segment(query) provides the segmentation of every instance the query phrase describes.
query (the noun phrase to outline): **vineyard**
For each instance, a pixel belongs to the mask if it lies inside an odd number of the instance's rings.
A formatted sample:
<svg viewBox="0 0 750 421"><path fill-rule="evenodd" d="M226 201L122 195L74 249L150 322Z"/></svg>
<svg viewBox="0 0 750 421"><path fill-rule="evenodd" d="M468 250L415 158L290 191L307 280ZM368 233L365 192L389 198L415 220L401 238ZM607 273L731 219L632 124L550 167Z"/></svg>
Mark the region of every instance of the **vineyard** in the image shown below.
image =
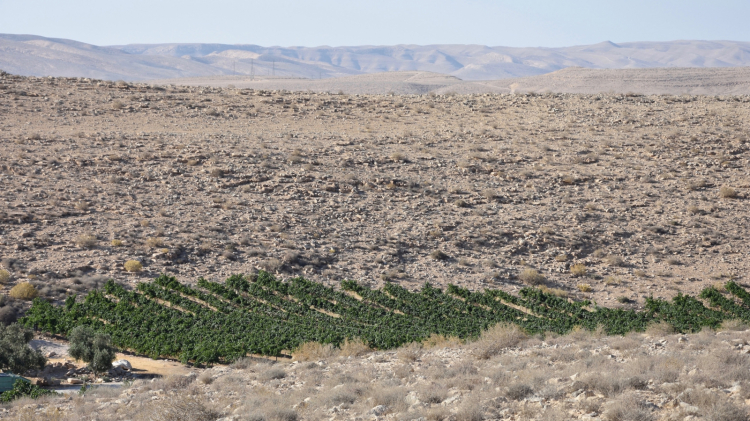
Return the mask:
<svg viewBox="0 0 750 421"><path fill-rule="evenodd" d="M210 282L201 278L195 287L185 285L164 274L150 283L139 283L135 291L129 291L111 280L100 290L91 291L82 301L71 295L61 307L37 298L22 321L26 326L50 333L66 335L76 326L87 325L110 334L115 346L153 357L177 358L184 362L203 363L229 362L250 354L277 356L310 341L338 345L346 339L360 338L373 348L390 349L437 334L467 339L476 337L485 329L497 323L515 323L531 334L550 332L564 334L577 327L589 330L602 329L608 334L624 334L631 331L642 331L652 322L667 322L680 332L698 331L704 327L716 328L726 319L750 320L750 293L732 281L727 283L725 292L712 288L705 289L698 298L680 294L671 301L649 298L641 311L600 307L589 301L574 302L531 288L523 288L517 296L498 290L474 292L452 285L444 291L426 284L418 291L413 292L394 284L387 284L381 289L372 289L351 281L343 281L339 290L299 278L281 281L265 271L253 277L233 275L223 283Z"/></svg>

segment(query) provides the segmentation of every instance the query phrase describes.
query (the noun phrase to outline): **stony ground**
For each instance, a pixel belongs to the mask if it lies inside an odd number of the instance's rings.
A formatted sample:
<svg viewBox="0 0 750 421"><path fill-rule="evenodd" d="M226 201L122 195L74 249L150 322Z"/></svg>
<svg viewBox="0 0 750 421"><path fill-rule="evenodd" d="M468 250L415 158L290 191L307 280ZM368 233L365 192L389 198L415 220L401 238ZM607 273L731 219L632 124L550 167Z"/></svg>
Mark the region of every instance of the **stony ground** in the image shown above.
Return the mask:
<svg viewBox="0 0 750 421"><path fill-rule="evenodd" d="M30 281L42 296L54 300L98 286L108 277L129 285L167 271L185 282L262 269L334 284L347 277L377 286L389 280L412 288L427 281L440 286L454 283L474 289L490 287L513 291L532 283L575 299L592 298L607 306L640 306L646 296L668 297L732 278L743 284L747 266L750 99L743 97L585 95L360 96L138 85L77 79L26 78L0 75L0 139L2 143L0 225L0 312L4 323L19 315L26 303L6 296L15 285ZM196 379L175 376L108 392L103 389L86 397L55 398L40 406L23 401L3 408L2 417L99 419L185 419L184 413L243 419L421 419L563 419L567 417L619 419L747 419L740 409L748 397L747 331L687 336L664 335L596 338L586 334L522 341L500 352L486 352L480 343L369 353L350 352L294 363L247 362L208 370ZM140 261L143 271L126 272L124 262Z"/></svg>
<svg viewBox="0 0 750 421"><path fill-rule="evenodd" d="M748 267L748 137L750 101L746 98L597 95L357 96L202 88L155 87L79 79L25 78L4 74L0 79L0 139L2 143L0 222L0 256L9 276L2 293L21 281L32 281L44 296L56 298L99 285L104 278L136 283L166 271L187 282L202 276L213 279L264 268L286 276L298 275L333 284L347 277L377 285L389 280L408 286L455 283L472 288L497 287L512 291L524 285L518 275L530 268L545 277L522 277L578 298L592 297L602 304L641 303L649 295L669 297L733 277L742 282ZM130 259L143 263L143 272L127 273L122 265ZM581 263L585 273L570 270Z"/></svg>
<svg viewBox="0 0 750 421"><path fill-rule="evenodd" d="M476 342L463 345L440 338L424 344L413 344L391 352L372 352L354 345L339 351L313 346L296 355L297 359L279 361L246 359L229 366L219 366L186 375L174 375L152 380L138 380L118 388L96 387L82 396L75 394L32 401L25 399L0 407L0 419L39 420L185 420L205 421L284 420L435 420L472 421L486 419L509 420L639 420L692 420L745 421L748 417L747 406L750 402L750 330L707 331L690 335L670 334L656 326L646 333L620 337L602 337L586 332L575 332L565 337L526 338L511 329L495 329Z"/></svg>

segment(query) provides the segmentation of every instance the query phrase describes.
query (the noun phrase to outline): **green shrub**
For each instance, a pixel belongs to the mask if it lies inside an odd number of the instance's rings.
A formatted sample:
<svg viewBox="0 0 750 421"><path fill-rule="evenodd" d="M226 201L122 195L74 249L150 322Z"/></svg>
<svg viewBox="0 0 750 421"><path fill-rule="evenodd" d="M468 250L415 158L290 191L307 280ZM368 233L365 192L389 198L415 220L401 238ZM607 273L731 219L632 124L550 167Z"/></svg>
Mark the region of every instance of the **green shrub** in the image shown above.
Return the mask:
<svg viewBox="0 0 750 421"><path fill-rule="evenodd" d="M46 395L57 395L57 393L51 390L42 389L39 386L33 385L29 382L23 379L17 379L14 383L12 389L0 394L0 403L8 403L18 398L27 397L34 399Z"/></svg>
<svg viewBox="0 0 750 421"><path fill-rule="evenodd" d="M17 324L13 324L6 326L0 324L0 370L21 375L27 371L33 369L43 369L46 363L46 358L38 351L33 350L27 345L33 337L32 331L25 329Z"/></svg>
<svg viewBox="0 0 750 421"><path fill-rule="evenodd" d="M110 369L112 361L116 358L116 352L111 343L111 339L109 335L101 332L97 332L87 326L79 326L70 331L69 338L70 342L69 355L77 360L81 360L87 363L95 374L101 373Z"/></svg>

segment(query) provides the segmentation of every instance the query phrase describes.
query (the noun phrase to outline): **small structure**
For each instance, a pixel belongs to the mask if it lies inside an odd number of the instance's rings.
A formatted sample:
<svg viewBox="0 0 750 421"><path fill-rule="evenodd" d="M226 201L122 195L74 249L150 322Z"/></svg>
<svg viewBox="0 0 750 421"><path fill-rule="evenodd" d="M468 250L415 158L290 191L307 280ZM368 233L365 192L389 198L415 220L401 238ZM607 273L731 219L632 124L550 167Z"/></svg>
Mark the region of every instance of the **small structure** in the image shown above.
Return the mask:
<svg viewBox="0 0 750 421"><path fill-rule="evenodd" d="M30 382L30 380L20 376L9 373L0 373L0 393L11 390L13 389L13 385L17 379L21 379L26 382Z"/></svg>

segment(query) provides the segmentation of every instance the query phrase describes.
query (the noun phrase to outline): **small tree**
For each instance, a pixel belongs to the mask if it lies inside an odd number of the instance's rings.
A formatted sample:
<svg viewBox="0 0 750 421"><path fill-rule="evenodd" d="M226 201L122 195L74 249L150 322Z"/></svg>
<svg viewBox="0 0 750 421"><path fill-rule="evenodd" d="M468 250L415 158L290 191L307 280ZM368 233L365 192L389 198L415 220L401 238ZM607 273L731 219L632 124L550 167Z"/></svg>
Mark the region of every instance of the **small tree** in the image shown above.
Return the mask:
<svg viewBox="0 0 750 421"><path fill-rule="evenodd" d="M46 358L42 355L40 351L31 349L28 344L33 337L32 331L23 328L19 325L14 323L7 326L0 324L0 370L7 371L20 375L31 369L43 369L46 363Z"/></svg>
<svg viewBox="0 0 750 421"><path fill-rule="evenodd" d="M112 346L110 336L104 333L95 331L91 328L86 326L79 326L70 331L69 337L70 345L68 354L77 360L81 360L88 363L95 375L105 372L111 368L112 364L116 357L116 349Z"/></svg>

